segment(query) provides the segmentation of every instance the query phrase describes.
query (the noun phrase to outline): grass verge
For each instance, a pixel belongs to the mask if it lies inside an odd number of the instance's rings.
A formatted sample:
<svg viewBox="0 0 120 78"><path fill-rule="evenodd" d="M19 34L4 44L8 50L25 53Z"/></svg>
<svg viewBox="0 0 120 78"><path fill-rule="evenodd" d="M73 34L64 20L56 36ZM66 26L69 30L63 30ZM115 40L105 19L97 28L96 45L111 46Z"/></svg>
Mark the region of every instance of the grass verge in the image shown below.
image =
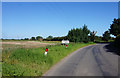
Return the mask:
<svg viewBox="0 0 120 78"><path fill-rule="evenodd" d="M80 48L88 45L94 44L96 43L72 43L68 45L68 47L67 49L65 45L55 45L49 46L37 48L31 48L27 49L25 48L21 48L11 49L13 50L7 49L3 50L2 59L2 75L5 76L40 76L48 70L49 70L51 66L52 66L58 62L63 58L74 51ZM44 57L45 48L47 47L48 49L48 53L47 58L45 55Z"/></svg>

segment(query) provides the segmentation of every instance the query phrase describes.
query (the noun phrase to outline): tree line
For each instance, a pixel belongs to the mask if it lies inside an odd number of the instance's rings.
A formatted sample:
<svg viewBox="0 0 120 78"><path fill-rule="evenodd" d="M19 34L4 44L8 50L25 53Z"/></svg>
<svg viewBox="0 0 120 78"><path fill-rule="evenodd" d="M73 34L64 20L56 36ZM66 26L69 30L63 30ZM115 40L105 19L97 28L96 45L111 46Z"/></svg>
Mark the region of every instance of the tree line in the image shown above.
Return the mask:
<svg viewBox="0 0 120 78"><path fill-rule="evenodd" d="M120 40L118 39L120 35L120 18L116 19L115 17L114 20L112 24L110 25L110 29L108 29L108 30L104 32L103 36L103 40L108 41L110 38L110 34L114 35L116 37L115 40L116 42L117 39Z"/></svg>
<svg viewBox="0 0 120 78"><path fill-rule="evenodd" d="M107 41L110 37L110 34L107 30L103 35L103 37L96 36L96 33L98 33L94 31L92 32L88 29L86 25L85 25L81 28L74 28L68 31L68 34L65 36L59 37L55 37L51 36L51 35L46 38L44 38L41 36L34 37L21 39L22 40L31 40L46 41L62 41L64 39L65 40L69 40L71 42L86 42L84 43L91 42L89 41L95 42L95 40L103 40Z"/></svg>
<svg viewBox="0 0 120 78"><path fill-rule="evenodd" d="M49 36L46 38L44 38L41 36L34 37L21 39L22 40L32 40L45 41L60 41L64 39L66 40L67 38L68 40L67 36L58 37L54 37L50 35L51 36Z"/></svg>
<svg viewBox="0 0 120 78"><path fill-rule="evenodd" d="M118 19L114 19L113 23L110 25L110 29L108 29L108 30L104 32L103 36L96 36L96 33L98 32L92 31L92 32L88 29L86 25L85 25L81 28L74 28L68 31L68 34L65 36L59 37L55 37L51 36L51 35L46 38L44 38L41 36L34 37L21 39L22 40L32 40L47 41L60 41L64 39L64 40L68 40L67 39L71 42L85 42L85 43L90 41L95 42L96 40L101 41L102 40L107 41L111 39L114 39L114 38L111 37L110 34L114 35L116 38L115 38L115 42L117 46L120 45L120 18Z"/></svg>
<svg viewBox="0 0 120 78"><path fill-rule="evenodd" d="M116 47L118 47L120 50L120 18L116 19L115 17L114 19L111 25L110 24L110 29L109 29L106 31L105 32L103 35L103 37L105 40L109 40L110 34L114 35L115 37L114 43Z"/></svg>
<svg viewBox="0 0 120 78"><path fill-rule="evenodd" d="M90 41L94 41L95 37L96 37L93 31L93 33L91 31L90 33L90 31L85 24L82 28L75 28L77 29L74 28L70 30L69 31L67 36L57 37L49 36L46 38L41 37L43 36L31 37L30 39L28 38L22 39L25 40L37 40L50 41L62 41L64 39L65 40L69 40L71 42L85 42L86 43ZM91 35L88 34L92 33Z"/></svg>

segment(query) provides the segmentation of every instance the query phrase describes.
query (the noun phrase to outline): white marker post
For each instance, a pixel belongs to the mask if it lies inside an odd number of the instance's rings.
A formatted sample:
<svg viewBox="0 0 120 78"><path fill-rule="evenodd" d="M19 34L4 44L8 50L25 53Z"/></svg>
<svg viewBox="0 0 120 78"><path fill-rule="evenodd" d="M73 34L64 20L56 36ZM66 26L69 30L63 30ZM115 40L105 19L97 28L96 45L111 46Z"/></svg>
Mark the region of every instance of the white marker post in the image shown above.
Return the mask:
<svg viewBox="0 0 120 78"><path fill-rule="evenodd" d="M48 48L46 48L44 55L47 56L47 54Z"/></svg>
<svg viewBox="0 0 120 78"><path fill-rule="evenodd" d="M67 43L66 45L66 49L68 47Z"/></svg>

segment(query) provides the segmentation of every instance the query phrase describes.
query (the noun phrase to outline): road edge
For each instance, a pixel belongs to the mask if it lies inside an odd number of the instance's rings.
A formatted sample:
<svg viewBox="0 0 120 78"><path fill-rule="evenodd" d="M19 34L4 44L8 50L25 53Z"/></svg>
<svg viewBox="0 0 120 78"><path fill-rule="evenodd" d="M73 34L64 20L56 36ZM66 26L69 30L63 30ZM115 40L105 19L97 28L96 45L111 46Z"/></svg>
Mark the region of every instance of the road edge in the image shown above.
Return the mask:
<svg viewBox="0 0 120 78"><path fill-rule="evenodd" d="M89 44L91 45L87 45L76 50L72 52L63 58L55 64L54 65L49 68L51 69L49 69L44 73L40 76L46 76L46 74L52 70L52 69L65 60L77 52L77 51L90 46L97 45L95 44Z"/></svg>

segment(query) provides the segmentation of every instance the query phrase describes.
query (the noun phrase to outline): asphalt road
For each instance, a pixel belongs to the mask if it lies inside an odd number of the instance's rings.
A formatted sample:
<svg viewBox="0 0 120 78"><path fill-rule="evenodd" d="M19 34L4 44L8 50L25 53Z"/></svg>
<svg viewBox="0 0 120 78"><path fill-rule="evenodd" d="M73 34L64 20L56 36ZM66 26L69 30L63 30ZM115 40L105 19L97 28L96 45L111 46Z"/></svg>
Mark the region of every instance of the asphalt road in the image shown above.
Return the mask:
<svg viewBox="0 0 120 78"><path fill-rule="evenodd" d="M109 44L96 44L98 45L93 45L82 48L74 52L65 58L55 65L48 71L42 76L118 76L118 55L115 54L109 49L105 47Z"/></svg>

